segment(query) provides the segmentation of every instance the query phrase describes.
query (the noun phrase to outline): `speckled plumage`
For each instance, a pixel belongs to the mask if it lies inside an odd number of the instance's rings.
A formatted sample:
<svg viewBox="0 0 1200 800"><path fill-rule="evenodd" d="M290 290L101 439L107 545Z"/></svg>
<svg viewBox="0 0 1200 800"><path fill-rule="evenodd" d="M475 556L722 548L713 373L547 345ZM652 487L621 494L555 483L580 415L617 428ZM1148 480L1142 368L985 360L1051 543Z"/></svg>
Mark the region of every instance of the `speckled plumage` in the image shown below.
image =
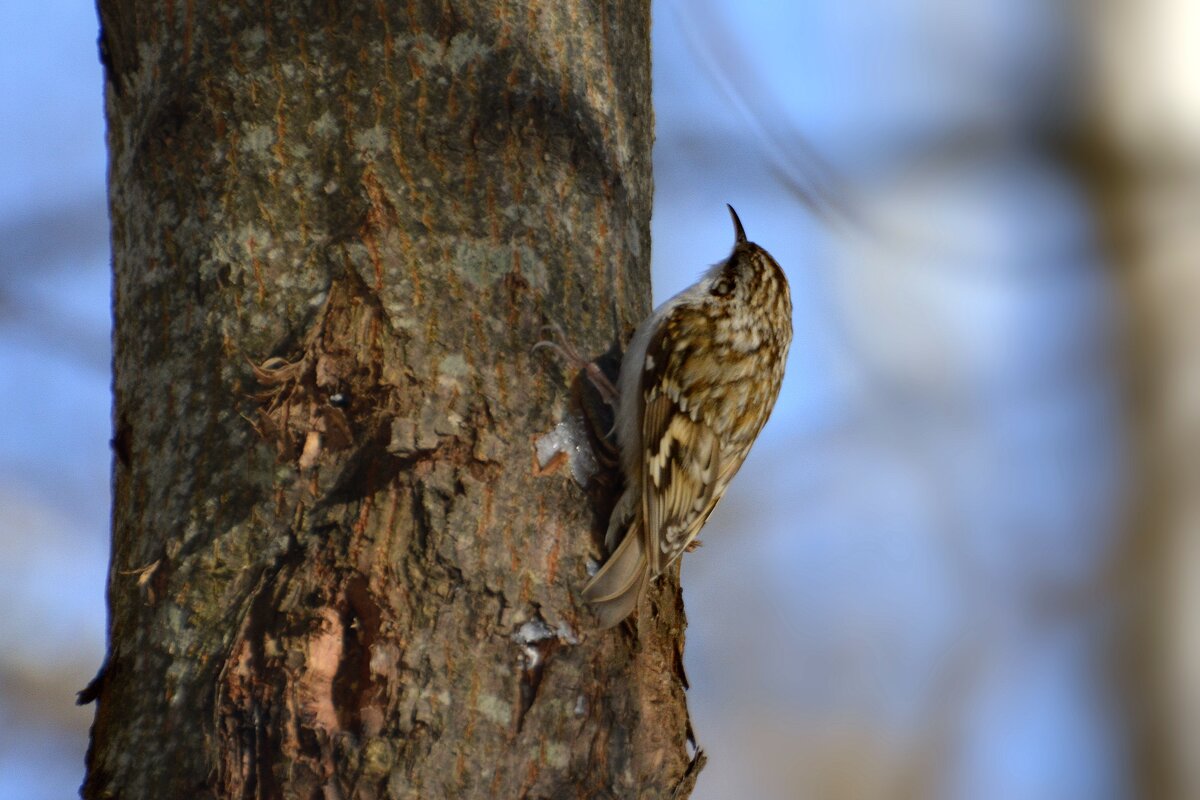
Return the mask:
<svg viewBox="0 0 1200 800"><path fill-rule="evenodd" d="M661 305L636 330L623 360L618 383L617 434L626 488L610 519L606 542L612 555L582 591L604 627L614 626L633 611L647 583L666 569L692 543L743 462L772 409L779 391L792 332L790 295L786 278L774 259L759 246L748 241L735 212L730 208L737 236L731 256L708 271L697 282Z"/></svg>

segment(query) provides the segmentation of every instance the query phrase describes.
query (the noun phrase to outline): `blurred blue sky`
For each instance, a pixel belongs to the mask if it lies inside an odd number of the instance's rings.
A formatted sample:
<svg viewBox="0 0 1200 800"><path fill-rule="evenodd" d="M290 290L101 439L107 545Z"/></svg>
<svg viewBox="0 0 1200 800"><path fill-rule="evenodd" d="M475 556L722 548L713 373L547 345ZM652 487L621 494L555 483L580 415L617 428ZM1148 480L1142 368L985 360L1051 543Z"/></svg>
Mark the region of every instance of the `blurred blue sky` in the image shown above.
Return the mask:
<svg viewBox="0 0 1200 800"><path fill-rule="evenodd" d="M0 746L0 798L39 800L74 796L82 775L82 757L91 710L73 708L72 692L86 683L102 658L105 617L104 580L108 557L109 285L104 185L105 157L100 66L96 54L97 24L92 6L80 3L0 4L0 30L6 32L0 54L0 238L0 408L6 427L0 439L0 601L7 610L0 618L0 704Z"/></svg>
<svg viewBox="0 0 1200 800"><path fill-rule="evenodd" d="M1129 797L1121 726L1104 669L1110 610L1098 604L1046 613L1045 606L1093 585L1112 552L1124 482L1113 353L1117 314L1084 200L1072 180L1030 146L1041 132L1069 120L1078 90L1074 29L1066 5L1038 0L892 0L735 3L663 0L654 4L657 195L653 222L655 298L668 297L729 251L731 237L723 203L735 205L751 237L775 254L792 281L796 335L782 397L762 440L683 568L690 627L687 658L697 736L711 757L696 798L892 797L904 780L921 784L921 796L989 800ZM0 175L0 415L0 603L0 799L71 797L80 780L90 710L71 705L102 659L109 486L109 298L102 87L94 9L82 3L0 5ZM881 235L809 215L787 183L817 177L809 146L829 162L832 190Z"/></svg>

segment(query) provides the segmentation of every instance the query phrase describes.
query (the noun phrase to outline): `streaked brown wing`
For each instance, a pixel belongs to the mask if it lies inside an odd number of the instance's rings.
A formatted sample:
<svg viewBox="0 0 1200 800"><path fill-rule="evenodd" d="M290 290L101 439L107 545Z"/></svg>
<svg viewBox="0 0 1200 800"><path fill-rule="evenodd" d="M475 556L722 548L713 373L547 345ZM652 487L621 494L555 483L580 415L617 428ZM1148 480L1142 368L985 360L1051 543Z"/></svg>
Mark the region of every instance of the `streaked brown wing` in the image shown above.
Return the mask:
<svg viewBox="0 0 1200 800"><path fill-rule="evenodd" d="M697 535L720 496L721 450L717 435L708 425L692 419L677 403L681 387L672 378L671 354L662 352L658 342L651 342L648 352L653 369L646 370L642 386L645 399L642 425L644 456L642 503L647 556L651 576L661 573Z"/></svg>

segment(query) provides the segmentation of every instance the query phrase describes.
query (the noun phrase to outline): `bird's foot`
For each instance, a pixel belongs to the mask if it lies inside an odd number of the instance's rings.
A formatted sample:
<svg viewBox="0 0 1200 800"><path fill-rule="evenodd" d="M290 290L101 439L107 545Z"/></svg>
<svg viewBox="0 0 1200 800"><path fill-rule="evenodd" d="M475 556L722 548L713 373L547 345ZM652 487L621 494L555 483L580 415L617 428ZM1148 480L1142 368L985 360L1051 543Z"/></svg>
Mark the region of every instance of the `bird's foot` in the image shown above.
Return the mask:
<svg viewBox="0 0 1200 800"><path fill-rule="evenodd" d="M534 344L533 351L545 348L555 353L572 367L582 371L607 405L615 409L618 397L617 389L597 364L582 357L574 346L568 341L562 328L557 324L549 324L542 327L543 332L550 331L555 338L542 340Z"/></svg>

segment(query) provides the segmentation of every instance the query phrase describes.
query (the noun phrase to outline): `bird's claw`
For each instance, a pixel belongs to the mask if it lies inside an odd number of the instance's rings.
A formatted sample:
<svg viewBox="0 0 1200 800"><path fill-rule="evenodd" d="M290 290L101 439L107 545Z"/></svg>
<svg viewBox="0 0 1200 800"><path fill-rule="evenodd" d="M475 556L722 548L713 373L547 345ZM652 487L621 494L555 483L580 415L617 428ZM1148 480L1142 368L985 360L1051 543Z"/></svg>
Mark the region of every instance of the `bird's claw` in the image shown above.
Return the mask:
<svg viewBox="0 0 1200 800"><path fill-rule="evenodd" d="M553 334L557 340L549 339L540 340L533 345L531 352L535 352L542 347L552 351L574 368L583 371L604 402L611 407L615 408L618 396L617 389L597 364L581 356L576 348L569 343L561 326L556 323L542 325L541 331Z"/></svg>

